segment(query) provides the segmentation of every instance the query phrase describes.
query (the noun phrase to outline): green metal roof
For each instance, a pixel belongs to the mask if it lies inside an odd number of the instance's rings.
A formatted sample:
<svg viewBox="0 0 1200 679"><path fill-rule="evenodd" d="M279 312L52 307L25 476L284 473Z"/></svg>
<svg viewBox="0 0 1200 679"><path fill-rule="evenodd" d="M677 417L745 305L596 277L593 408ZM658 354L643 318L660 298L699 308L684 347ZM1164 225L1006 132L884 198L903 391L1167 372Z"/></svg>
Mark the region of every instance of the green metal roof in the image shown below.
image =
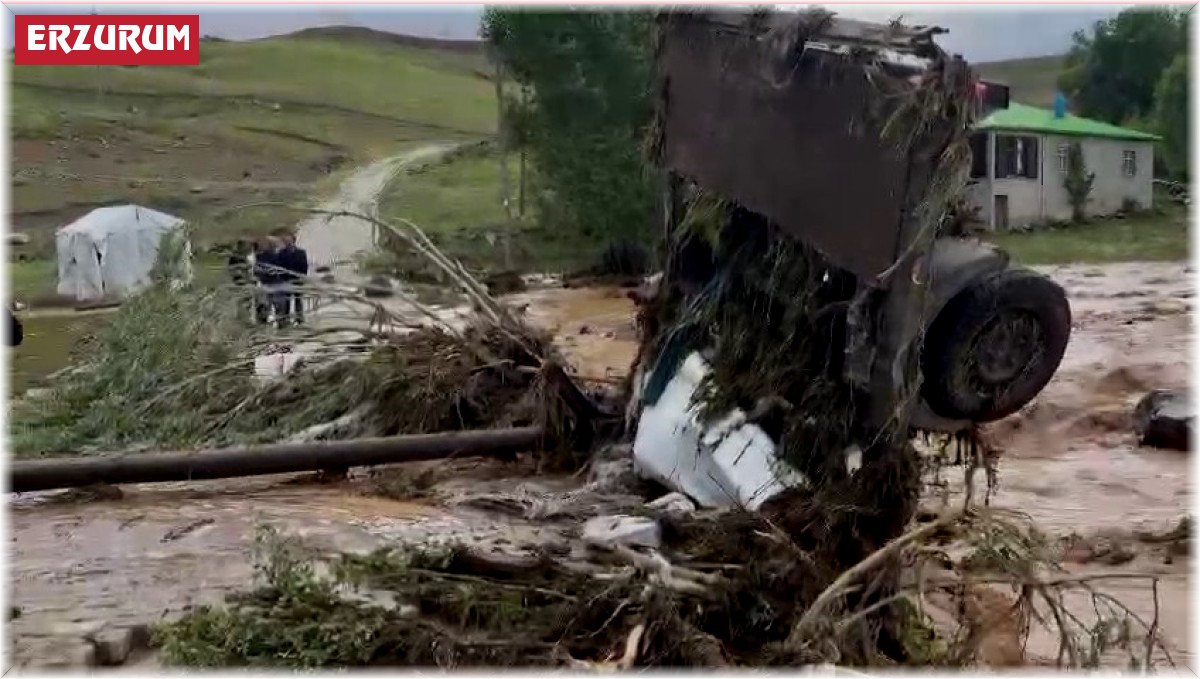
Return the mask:
<svg viewBox="0 0 1200 679"><path fill-rule="evenodd" d="M976 125L976 129L985 130L1034 132L1070 136L1083 136L1145 141L1157 141L1162 139L1155 135L1067 114L1062 118L1055 118L1053 111L1017 103L1011 103L1008 108L995 111Z"/></svg>

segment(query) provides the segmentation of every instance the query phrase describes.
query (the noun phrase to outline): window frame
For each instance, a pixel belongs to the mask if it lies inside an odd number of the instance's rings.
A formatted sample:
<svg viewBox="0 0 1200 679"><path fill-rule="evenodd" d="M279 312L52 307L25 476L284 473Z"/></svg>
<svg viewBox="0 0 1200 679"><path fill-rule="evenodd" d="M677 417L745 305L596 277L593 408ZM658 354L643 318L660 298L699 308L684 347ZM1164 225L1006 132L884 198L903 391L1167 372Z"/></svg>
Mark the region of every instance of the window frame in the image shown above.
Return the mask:
<svg viewBox="0 0 1200 679"><path fill-rule="evenodd" d="M1132 178L1137 176L1137 154L1135 149L1125 149L1122 153L1121 167L1122 177Z"/></svg>
<svg viewBox="0 0 1200 679"><path fill-rule="evenodd" d="M1024 179L1037 181L1040 177L1040 167L1042 160L1042 138L1038 135L1004 134L995 134L994 179Z"/></svg>

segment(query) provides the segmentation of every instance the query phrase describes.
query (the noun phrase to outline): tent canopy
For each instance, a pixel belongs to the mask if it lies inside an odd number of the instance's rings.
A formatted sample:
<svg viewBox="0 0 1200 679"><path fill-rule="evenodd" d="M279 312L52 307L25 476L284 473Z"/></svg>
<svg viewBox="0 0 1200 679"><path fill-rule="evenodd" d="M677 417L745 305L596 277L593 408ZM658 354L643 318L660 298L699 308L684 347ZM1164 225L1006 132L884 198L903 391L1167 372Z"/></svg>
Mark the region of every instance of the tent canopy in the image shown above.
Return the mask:
<svg viewBox="0 0 1200 679"><path fill-rule="evenodd" d="M58 293L79 300L91 300L103 298L123 298L145 287L157 259L159 248L165 235L176 234L183 239L185 219L141 206L127 204L96 209L58 230L56 240L59 277ZM187 280L191 277L190 246L184 241L184 270L179 273Z"/></svg>

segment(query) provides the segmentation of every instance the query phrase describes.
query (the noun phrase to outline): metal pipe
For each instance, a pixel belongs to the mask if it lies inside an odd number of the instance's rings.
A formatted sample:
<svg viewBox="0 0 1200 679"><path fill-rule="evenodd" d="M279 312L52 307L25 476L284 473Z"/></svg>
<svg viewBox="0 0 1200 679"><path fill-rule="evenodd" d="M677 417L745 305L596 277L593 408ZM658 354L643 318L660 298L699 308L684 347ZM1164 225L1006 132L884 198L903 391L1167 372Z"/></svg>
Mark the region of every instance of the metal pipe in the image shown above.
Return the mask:
<svg viewBox="0 0 1200 679"><path fill-rule="evenodd" d="M208 450L42 459L15 462L10 465L10 492L23 492L104 484L121 484L200 480L277 474L442 459L454 456L478 456L514 454L535 449L543 442L543 430L540 426L503 429L467 431L342 441L278 444Z"/></svg>

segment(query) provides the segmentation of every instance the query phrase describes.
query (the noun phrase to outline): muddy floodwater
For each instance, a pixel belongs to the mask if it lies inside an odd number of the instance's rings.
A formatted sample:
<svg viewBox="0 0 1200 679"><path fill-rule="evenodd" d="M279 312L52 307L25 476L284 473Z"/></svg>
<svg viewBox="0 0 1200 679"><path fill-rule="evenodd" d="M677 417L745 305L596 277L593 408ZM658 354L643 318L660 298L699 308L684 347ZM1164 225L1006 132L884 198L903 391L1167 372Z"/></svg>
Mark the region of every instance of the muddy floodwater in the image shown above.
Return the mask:
<svg viewBox="0 0 1200 679"><path fill-rule="evenodd" d="M268 523L332 549L360 551L401 540L448 534L485 534L513 545L538 539L538 526L498 520L493 514L431 503L403 502L364 495L361 483L317 484L286 476L213 482L124 487L122 497L77 497L59 492L10 497L10 601L19 613L10 624L11 661L17 668L78 664L86 651L85 637L101 629L147 623L246 586L252 576L250 553L257 524ZM1150 389L1187 386L1193 281L1183 264L1131 264L1045 269L1069 291L1075 326L1063 365L1053 382L1026 411L991 427L989 435L1003 451L992 504L1026 511L1050 537L1107 535L1130 540L1133 557L1118 564L1065 563L1072 572L1115 571L1159 573L1159 626L1176 663L1194 667L1189 630L1189 556L1168 554L1132 539L1139 531L1164 532L1189 512L1191 493L1188 454L1138 448L1128 416L1135 401ZM621 289L536 289L514 298L531 321L552 331L583 377L607 381L622 377L636 349L632 304ZM523 466L464 462L457 482L468 486L534 483ZM1103 586L1141 616L1151 617L1156 609L1148 587L1132 581ZM1053 641L1034 637L1029 649L1032 664L1053 660ZM536 479L537 483L566 487L570 479Z"/></svg>

